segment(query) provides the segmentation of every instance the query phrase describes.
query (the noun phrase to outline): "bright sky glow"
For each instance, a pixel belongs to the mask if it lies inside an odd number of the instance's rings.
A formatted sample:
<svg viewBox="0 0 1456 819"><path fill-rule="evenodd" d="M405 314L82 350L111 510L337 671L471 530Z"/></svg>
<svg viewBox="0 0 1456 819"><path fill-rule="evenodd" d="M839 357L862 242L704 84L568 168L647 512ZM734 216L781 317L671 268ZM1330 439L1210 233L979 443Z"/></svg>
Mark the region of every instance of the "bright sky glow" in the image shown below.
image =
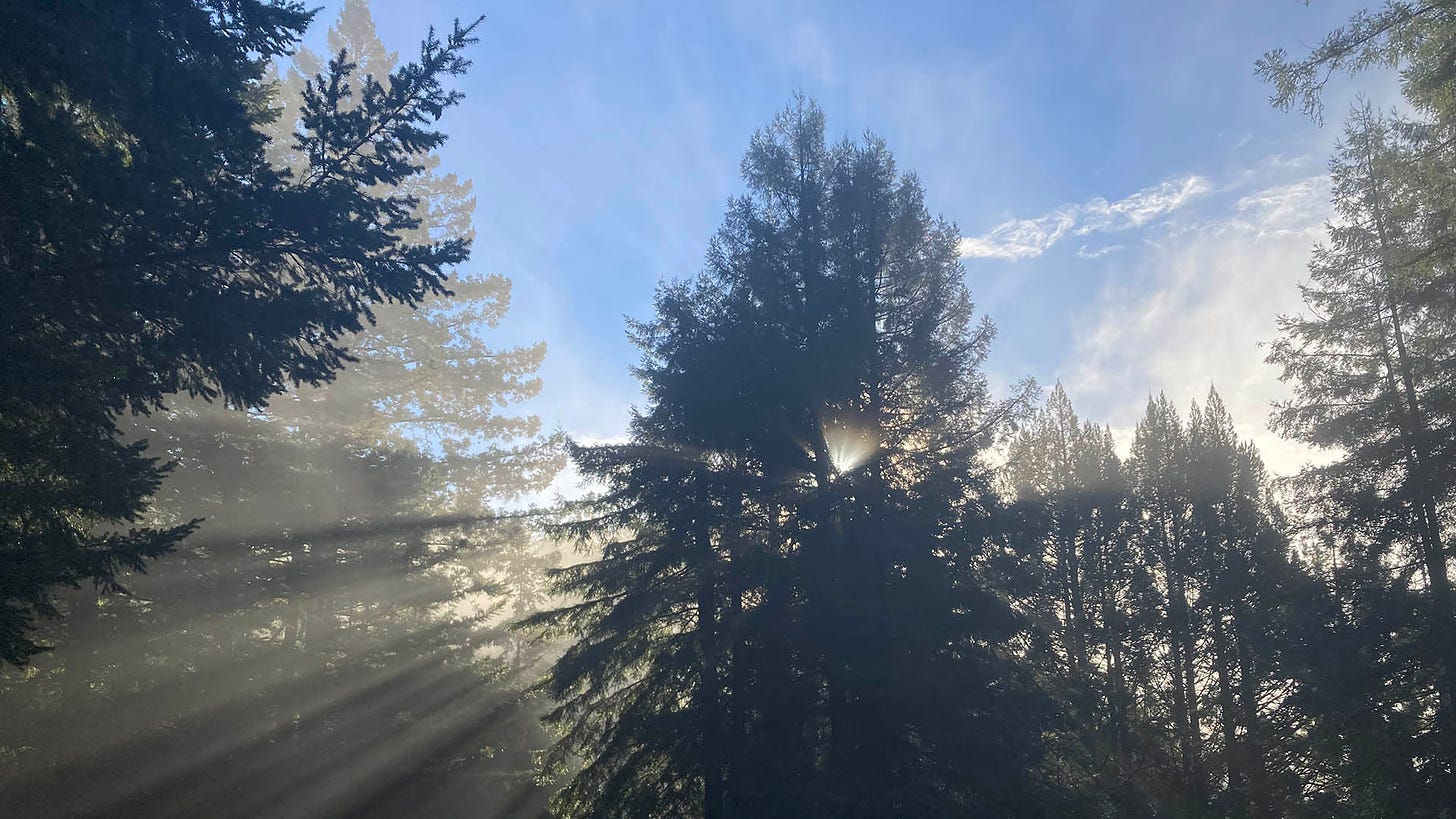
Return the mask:
<svg viewBox="0 0 1456 819"><path fill-rule="evenodd" d="M825 441L829 452L831 464L836 472L842 474L851 471L865 463L876 450L875 442L866 435L847 429L832 429L825 434Z"/></svg>
<svg viewBox="0 0 1456 819"><path fill-rule="evenodd" d="M1276 472L1296 467L1305 454L1264 429L1270 402L1283 393L1259 345L1273 338L1277 313L1298 308L1297 284L1328 209L1323 173L1342 112L1358 92L1385 106L1398 100L1389 72L1370 72L1332 86L1327 128L1272 109L1252 64L1268 48L1310 43L1345 20L1361 2L1096 0L1014 3L840 3L829 0L670 2L376 2L378 29L389 45L408 52L428 23L487 13L462 107L452 113L445 165L476 183L476 269L508 276L516 283L511 312L496 332L501 343L548 341L544 391L532 406L548 425L594 441L617 439L626 433L629 407L642 399L628 369L638 358L624 334L623 315L647 317L657 281L695 275L729 198L743 190L736 171L750 135L800 90L820 101L832 136L872 131L886 139L903 169L918 171L932 207L958 223L972 295L1001 330L987 365L995 385L1031 375L1047 386L1061 379L1082 415L1109 423L1127 441L1150 391L1163 390L1181 407L1218 385L1245 436L1255 439ZM332 2L319 14L318 39L338 9Z"/></svg>

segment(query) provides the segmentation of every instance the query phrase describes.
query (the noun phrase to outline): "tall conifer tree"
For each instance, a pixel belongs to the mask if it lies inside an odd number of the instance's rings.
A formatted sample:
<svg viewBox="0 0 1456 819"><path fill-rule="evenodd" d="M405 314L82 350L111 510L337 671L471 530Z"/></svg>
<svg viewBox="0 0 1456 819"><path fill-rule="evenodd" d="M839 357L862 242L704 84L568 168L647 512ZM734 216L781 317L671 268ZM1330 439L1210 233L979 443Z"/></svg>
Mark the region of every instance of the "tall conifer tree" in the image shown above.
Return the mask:
<svg viewBox="0 0 1456 819"><path fill-rule="evenodd" d="M1379 116L1366 107L1355 112L1331 169L1339 221L1331 225L1328 242L1316 248L1304 296L1309 312L1280 319L1281 334L1270 355L1293 388L1293 398L1276 409L1275 424L1287 435L1338 454L1330 463L1306 469L1299 478L1303 495L1337 541L1391 566L1384 576L1368 576L1357 593L1386 599L1363 612L1368 616L1395 617L1378 630L1400 638L1368 646L1390 682L1369 695L1401 723L1414 717L1415 744L1402 754L1418 773L1431 804L1449 803L1456 792L1456 627L1451 564L1451 506L1456 486L1456 380L1448 358L1456 335L1456 305L1445 251L1432 240L1431 221L1443 219L1444 203L1429 188L1422 158L1440 147L1423 140L1421 132ZM1400 615L1400 600L1419 601L1419 621ZM1360 555L1348 555L1347 564L1362 562Z"/></svg>
<svg viewBox="0 0 1456 819"><path fill-rule="evenodd" d="M193 528L185 522L162 529L137 525L166 469L137 443L118 440L118 417L159 410L169 395L184 393L240 407L259 406L290 385L328 382L351 359L343 340L369 323L381 302L416 305L425 295L445 293L445 269L468 257L468 237L419 242L405 234L418 227L413 198L396 187L422 170L418 158L444 141L434 123L462 98L445 81L466 71L472 25L425 39L419 59L385 77L360 82L347 58L334 60L306 87L294 149L307 160L295 173L268 164L266 63L291 49L312 16L295 2L201 0L174 3L137 0L113 3L8 2L0 14L0 186L16 205L0 212L0 565L0 660L21 664L42 648L29 635L36 617L56 613L51 590L88 583L116 592L119 574L167 551Z"/></svg>
<svg viewBox="0 0 1456 819"><path fill-rule="evenodd" d="M1022 626L1001 592L998 503L980 455L1024 408L1026 388L1009 401L993 401L979 368L993 334L989 323L974 323L951 225L928 215L918 181L900 174L878 139L825 146L822 114L801 100L755 136L742 166L750 193L732 204L698 280L663 287L655 319L635 326L648 405L635 416L629 444L574 449L577 467L607 487L565 530L585 540L607 540L602 558L562 571L559 588L583 601L532 621L576 640L545 685L562 704L552 717L566 731L555 758L581 754L586 763L557 800L565 815L912 816L1031 811L1029 776L1038 752L1039 703L1006 646Z"/></svg>

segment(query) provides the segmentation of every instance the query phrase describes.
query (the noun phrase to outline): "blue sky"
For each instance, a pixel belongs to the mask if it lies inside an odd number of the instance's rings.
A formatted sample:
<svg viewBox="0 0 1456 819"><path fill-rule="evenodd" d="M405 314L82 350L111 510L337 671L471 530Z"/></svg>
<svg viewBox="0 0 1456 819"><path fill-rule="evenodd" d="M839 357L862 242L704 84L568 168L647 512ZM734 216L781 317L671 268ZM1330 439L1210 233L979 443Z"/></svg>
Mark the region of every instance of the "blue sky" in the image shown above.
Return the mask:
<svg viewBox="0 0 1456 819"><path fill-rule="evenodd" d="M1164 390L1182 406L1216 383L1245 434L1256 437L1275 469L1289 471L1304 453L1264 431L1269 404L1281 391L1257 344L1273 337L1276 313L1298 309L1296 285L1328 209L1322 172L1344 111L1357 91L1384 105L1397 100L1393 77L1377 73L1333 82L1327 127L1272 109L1252 67L1259 54L1278 45L1298 51L1344 20L1360 3L1281 0L990 2L551 2L469 3L452 0L374 0L373 12L385 43L408 54L428 24L485 14L463 105L449 116L445 165L474 181L479 198L473 268L514 279L511 317L496 331L498 344L546 340L545 389L531 407L548 424L590 441L621 436L638 391L627 370L637 356L624 337L623 316L646 316L657 281L695 274L729 197L741 191L738 162L751 134L801 90L825 108L832 137L873 131L887 140L901 167L919 173L931 206L959 225L971 291L1001 329L988 368L996 384L1026 375L1066 385L1079 410L1128 438L1149 392ZM322 36L338 3L322 10L311 40Z"/></svg>

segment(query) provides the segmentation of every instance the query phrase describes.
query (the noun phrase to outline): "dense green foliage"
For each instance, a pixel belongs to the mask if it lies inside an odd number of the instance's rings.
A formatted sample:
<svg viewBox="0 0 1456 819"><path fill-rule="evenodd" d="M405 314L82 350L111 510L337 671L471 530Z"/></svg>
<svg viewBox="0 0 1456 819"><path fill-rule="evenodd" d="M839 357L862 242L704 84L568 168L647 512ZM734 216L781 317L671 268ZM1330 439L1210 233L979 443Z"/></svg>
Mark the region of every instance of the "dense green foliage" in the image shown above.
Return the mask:
<svg viewBox="0 0 1456 819"><path fill-rule="evenodd" d="M637 371L649 398L626 444L573 448L576 467L608 488L561 531L604 546L601 558L558 571L558 590L581 601L529 621L579 641L556 665L545 687L562 704L548 717L565 731L552 754L559 763L581 753L587 761L555 802L562 815L851 816L1006 814L1034 803L1029 773L1040 753L1039 697L1011 657L1010 641L1022 626L1004 594L999 506L982 453L1020 412L1024 397L995 403L978 369L993 334L989 323L974 323L952 226L927 214L916 178L897 174L888 150L876 140L826 147L820 110L800 100L755 137L741 168L750 193L732 204L701 278L662 289L655 320L633 327L645 359Z"/></svg>
<svg viewBox="0 0 1456 819"><path fill-rule="evenodd" d="M399 68L387 81L354 77L354 65L341 55L305 91L295 148L307 161L297 174L268 163L266 62L291 47L311 16L297 3L136 1L113 3L6 2L0 32L0 180L8 204L0 214L0 320L5 346L0 361L0 659L21 664L41 648L28 636L36 615L54 614L50 590L89 582L117 591L116 574L172 548L193 526L109 528L137 523L166 469L141 446L119 440L115 420L124 412L150 413L179 391L239 407L260 406L288 385L326 383L349 360L345 337L365 327L378 303L416 304L427 295L445 293L446 268L468 257L467 238L415 242L403 234L419 226L412 197L396 187L422 169L418 157L445 139L432 125L460 97L442 84L469 65L460 52L471 40L469 27L425 41L419 61Z"/></svg>
<svg viewBox="0 0 1456 819"><path fill-rule="evenodd" d="M1340 221L1315 253L1305 297L1309 313L1282 319L1282 335L1271 356L1295 386L1294 397L1276 410L1275 424L1289 436L1341 452L1343 456L1301 473L1297 486L1311 521L1327 539L1340 612L1335 628L1342 644L1362 658L1365 673L1326 707L1339 714L1359 703L1384 717L1367 728L1383 740L1379 775L1359 769L1350 773L1382 795L1367 797L1393 809L1420 794L1422 803L1456 805L1456 620L1451 589L1449 512L1456 481L1452 458L1456 441L1456 374L1449 359L1456 336L1456 297L1446 252L1437 244L1450 200L1430 183L1450 174L1422 155L1431 145L1423 128L1379 117L1365 107L1353 115L1342 148L1331 166Z"/></svg>
<svg viewBox="0 0 1456 819"><path fill-rule="evenodd" d="M1306 776L1321 761L1299 736L1300 712L1294 707L1309 683L1291 637L1300 633L1304 607L1319 604L1319 591L1298 561L1257 451L1234 436L1232 422L1216 392L1184 422L1163 397L1150 401L1126 462L1116 456L1108 430L1078 419L1060 386L1013 443L1005 472L1025 517L1029 566L1037 579L1023 604L1042 618L1030 658L1049 691L1059 692L1064 720L1056 734L1059 752L1050 772L1086 799L1085 810L1101 815L1290 815L1314 811L1305 801Z"/></svg>
<svg viewBox="0 0 1456 819"><path fill-rule="evenodd" d="M538 672L543 650L502 628L544 602L544 571L554 554L526 529L526 517L492 508L543 489L561 465L556 442L540 436L540 420L504 409L537 393L544 345L500 351L488 348L481 333L502 321L510 299L507 279L466 275L451 282L451 293L375 308L366 328L348 336L349 369L328 384L291 390L247 414L200 399L172 398L166 411L120 422L127 440L146 439L149 453L173 462L145 518L156 526L205 515L201 529L151 576L132 580L126 599L82 591L61 596L67 619L50 630L68 650L35 660L25 676L0 687L4 709L15 715L0 740L0 798L13 809L41 814L232 816L398 815L402 812L511 811L540 803L530 753L545 742L524 686ZM396 183L374 182L370 196L407 203L411 216L396 229L401 241L419 247L467 243L475 204L468 183L436 171L438 155L414 153L415 172ZM319 58L302 49L267 102L281 114L267 126L269 161L298 175L309 172L303 132ZM329 47L362 66L339 86L339 110L355 111L373 79L392 84L398 59L378 41L365 3L353 1L330 32Z"/></svg>
<svg viewBox="0 0 1456 819"><path fill-rule="evenodd" d="M749 194L732 204L701 278L661 289L655 321L634 326L648 406L636 415L629 444L574 448L576 467L608 488L562 531L604 545L602 558L558 572L558 589L582 601L531 620L576 639L546 683L561 705L550 717L566 730L554 756L582 753L587 761L557 801L563 815L874 816L1017 812L1032 798L1027 774L1040 754L1039 699L1008 653L1021 623L997 588L1007 580L996 561L1005 556L989 470L977 458L1021 411L1022 400L993 402L978 369L993 334L989 324L974 324L951 224L928 216L917 179L897 174L887 149L875 140L825 146L823 114L801 101L755 137L742 167Z"/></svg>
<svg viewBox="0 0 1456 819"><path fill-rule="evenodd" d="M1450 816L1456 807L1456 605L1452 589L1453 498L1456 494L1456 374L1450 353L1456 340L1456 272L1456 153L1451 136L1456 125L1456 69L1451 56L1456 37L1456 3L1441 0L1419 4L1392 2L1376 12L1360 13L1300 61L1272 52L1259 67L1276 88L1275 102L1319 113L1322 86L1333 70L1399 66L1403 93L1414 115L1384 115L1365 105L1352 111L1341 146L1330 164L1337 219L1314 254L1305 291L1306 313L1280 318L1281 334L1269 357L1294 387L1293 398L1276 408L1273 425L1285 435L1332 451L1330 462L1304 469L1294 485L1300 518L1320 545L1323 577L1330 591L1319 653L1312 658L1320 684L1308 703L1319 740L1336 763L1331 788L1341 790L1344 802L1372 814Z"/></svg>

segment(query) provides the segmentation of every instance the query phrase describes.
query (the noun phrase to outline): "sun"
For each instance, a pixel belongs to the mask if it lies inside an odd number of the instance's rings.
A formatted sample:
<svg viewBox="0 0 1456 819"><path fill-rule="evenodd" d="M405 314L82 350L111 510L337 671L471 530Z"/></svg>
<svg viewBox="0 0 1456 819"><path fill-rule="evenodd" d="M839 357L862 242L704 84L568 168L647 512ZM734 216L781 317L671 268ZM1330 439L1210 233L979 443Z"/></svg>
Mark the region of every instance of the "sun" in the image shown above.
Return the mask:
<svg viewBox="0 0 1456 819"><path fill-rule="evenodd" d="M875 451L877 445L870 437L852 430L837 428L828 431L825 436L825 440L830 458L831 464L836 473L842 474L852 471L865 463Z"/></svg>

